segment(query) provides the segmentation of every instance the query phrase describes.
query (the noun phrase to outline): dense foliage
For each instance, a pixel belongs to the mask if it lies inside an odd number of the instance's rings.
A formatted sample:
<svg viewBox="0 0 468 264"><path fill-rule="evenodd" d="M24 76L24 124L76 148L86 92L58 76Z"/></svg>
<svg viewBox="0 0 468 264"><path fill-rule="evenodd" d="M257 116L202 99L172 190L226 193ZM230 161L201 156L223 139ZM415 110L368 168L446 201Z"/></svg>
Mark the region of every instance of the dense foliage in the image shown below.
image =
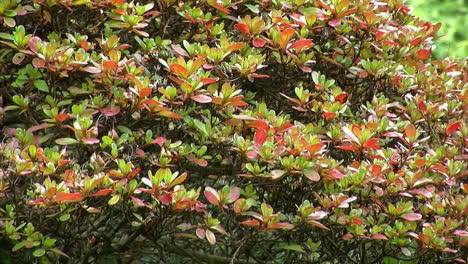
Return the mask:
<svg viewBox="0 0 468 264"><path fill-rule="evenodd" d="M411 15L404 0L243 0L154 1L96 0L0 0L0 116L2 127L0 149L0 258L7 263L102 263L113 260L141 263L319 263L467 263L467 158L468 128L466 124L468 93L467 59L430 61L432 46L441 24L431 24Z"/></svg>
<svg viewBox="0 0 468 264"><path fill-rule="evenodd" d="M443 22L440 32L444 37L438 39L435 43L437 47L434 51L435 58L443 58L448 56L467 57L468 55L468 32L465 25L468 15L468 1L464 0L409 0L409 4L413 7L412 13L420 18L434 22Z"/></svg>

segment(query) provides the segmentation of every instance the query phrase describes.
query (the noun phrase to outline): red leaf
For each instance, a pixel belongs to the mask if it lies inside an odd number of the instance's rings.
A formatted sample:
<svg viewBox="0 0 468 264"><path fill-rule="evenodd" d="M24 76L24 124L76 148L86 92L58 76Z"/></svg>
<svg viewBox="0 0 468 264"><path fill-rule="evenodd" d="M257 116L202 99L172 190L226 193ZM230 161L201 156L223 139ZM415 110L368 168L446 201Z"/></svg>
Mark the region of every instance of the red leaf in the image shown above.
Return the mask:
<svg viewBox="0 0 468 264"><path fill-rule="evenodd" d="M248 26L246 24L238 23L240 24L236 24L235 27L243 34L248 34L250 30Z"/></svg>
<svg viewBox="0 0 468 264"><path fill-rule="evenodd" d="M192 100L197 102L200 103L208 103L212 102L212 98L206 95L200 94L196 95L191 97Z"/></svg>
<svg viewBox="0 0 468 264"><path fill-rule="evenodd" d="M215 205L219 205L220 198L216 190L209 186L205 188L204 194L206 198L211 204Z"/></svg>
<svg viewBox="0 0 468 264"><path fill-rule="evenodd" d="M269 128L268 123L267 125L264 121L258 120L256 120L249 124L249 127L254 128L266 130L270 129Z"/></svg>
<svg viewBox="0 0 468 264"><path fill-rule="evenodd" d="M337 114L338 113L330 112L326 112L322 114L323 117L327 119L330 119L336 116Z"/></svg>
<svg viewBox="0 0 468 264"><path fill-rule="evenodd" d="M339 102L340 104L344 104L347 100L348 97L346 93L342 93L340 94L335 98L335 102Z"/></svg>
<svg viewBox="0 0 468 264"><path fill-rule="evenodd" d="M348 240L354 237L353 236L352 234L345 234L347 235L343 235L342 238L344 240Z"/></svg>
<svg viewBox="0 0 468 264"><path fill-rule="evenodd" d="M422 219L422 215L418 213L408 213L401 215L402 218L407 220L410 221L415 221L420 220Z"/></svg>
<svg viewBox="0 0 468 264"><path fill-rule="evenodd" d="M297 40L288 48L293 49L297 51L302 50L306 50L312 47L313 44L311 40Z"/></svg>
<svg viewBox="0 0 468 264"><path fill-rule="evenodd" d="M102 65L103 65L104 69L112 71L117 71L119 67L117 62L113 61L104 61Z"/></svg>
<svg viewBox="0 0 468 264"><path fill-rule="evenodd" d="M260 38L256 38L254 39L253 39L252 43L254 47L260 48L265 46L266 42L264 39Z"/></svg>
<svg viewBox="0 0 468 264"><path fill-rule="evenodd" d="M418 105L418 107L421 111L426 112L427 110L425 103L421 100L422 101L419 101L417 105Z"/></svg>
<svg viewBox="0 0 468 264"><path fill-rule="evenodd" d="M260 222L256 220L249 220L241 222L240 223L240 224L250 226L259 226L260 224Z"/></svg>
<svg viewBox="0 0 468 264"><path fill-rule="evenodd" d="M358 218L352 218L352 223L356 225L361 225L362 224L362 220Z"/></svg>
<svg viewBox="0 0 468 264"><path fill-rule="evenodd" d="M60 122L61 123L66 120L69 116L69 114L65 114L64 113L60 114L57 114L55 117L56 121Z"/></svg>
<svg viewBox="0 0 468 264"><path fill-rule="evenodd" d="M261 146L262 145L265 143L267 135L266 130L262 129L260 130L258 130L255 134L255 140L254 138L255 143Z"/></svg>
<svg viewBox="0 0 468 264"><path fill-rule="evenodd" d="M146 206L146 204L140 199L136 197L132 196L131 199L134 203L140 206Z"/></svg>
<svg viewBox="0 0 468 264"><path fill-rule="evenodd" d="M379 146L375 144L379 141L378 140L377 138L373 138L375 139L370 139L363 144L363 147L373 149L380 149L380 146Z"/></svg>
<svg viewBox="0 0 468 264"><path fill-rule="evenodd" d="M458 130L461 125L461 123L462 122L458 121L456 122L455 122L449 125L446 130L446 135L449 135L453 133Z"/></svg>
<svg viewBox="0 0 468 264"><path fill-rule="evenodd" d="M159 195L158 198L163 204L167 205L171 203L172 201L172 195L170 194L165 194L163 195Z"/></svg>
<svg viewBox="0 0 468 264"><path fill-rule="evenodd" d="M429 58L431 54L431 52L427 49L422 49L417 52L417 59L424 60Z"/></svg>
<svg viewBox="0 0 468 264"><path fill-rule="evenodd" d="M354 145L339 145L341 146L336 146L336 148L349 151L356 151L357 149L358 148Z"/></svg>
<svg viewBox="0 0 468 264"><path fill-rule="evenodd" d="M164 147L163 146L167 139L164 137L159 137L157 138L150 143L155 143L159 145L160 147Z"/></svg>
<svg viewBox="0 0 468 264"><path fill-rule="evenodd" d="M54 196L54 200L56 200L64 203L69 202L75 202L81 200L83 197L84 196L80 193L59 193Z"/></svg>
<svg viewBox="0 0 468 264"><path fill-rule="evenodd" d="M108 189L103 189L89 196L92 196L90 197L100 196L104 196L109 194L114 190L110 188Z"/></svg>
<svg viewBox="0 0 468 264"><path fill-rule="evenodd" d="M118 114L119 114L120 110L120 108L117 108L107 107L102 109L99 111L105 115L105 116L109 117L114 116Z"/></svg>

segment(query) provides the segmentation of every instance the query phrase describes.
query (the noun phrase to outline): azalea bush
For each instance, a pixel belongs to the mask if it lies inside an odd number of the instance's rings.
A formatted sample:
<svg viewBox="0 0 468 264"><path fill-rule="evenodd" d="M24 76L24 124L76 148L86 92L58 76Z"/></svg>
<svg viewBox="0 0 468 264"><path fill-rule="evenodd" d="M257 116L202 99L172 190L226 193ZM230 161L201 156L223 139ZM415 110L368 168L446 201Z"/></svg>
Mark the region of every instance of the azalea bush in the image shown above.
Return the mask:
<svg viewBox="0 0 468 264"><path fill-rule="evenodd" d="M8 0L0 2L0 123L2 127L0 149L0 257L10 263L138 263L466 263L468 241L467 222L467 142L468 63L466 59L430 60L440 26L412 16L404 0L371 1L367 0L268 0L138 1L116 0Z"/></svg>

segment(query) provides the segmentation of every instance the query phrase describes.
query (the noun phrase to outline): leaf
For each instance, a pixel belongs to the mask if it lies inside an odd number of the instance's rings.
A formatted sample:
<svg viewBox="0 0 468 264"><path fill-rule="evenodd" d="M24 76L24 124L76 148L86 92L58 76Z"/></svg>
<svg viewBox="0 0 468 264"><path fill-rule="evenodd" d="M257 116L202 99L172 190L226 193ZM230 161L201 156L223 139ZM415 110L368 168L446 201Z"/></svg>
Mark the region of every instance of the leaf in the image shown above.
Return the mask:
<svg viewBox="0 0 468 264"><path fill-rule="evenodd" d="M103 108L99 111L102 113L107 117L111 117L116 115L120 113L120 108L116 107L105 107L107 108Z"/></svg>
<svg viewBox="0 0 468 264"><path fill-rule="evenodd" d="M366 141L363 145L363 147L372 149L376 149L376 150L380 149L380 146L379 146L375 144L379 141L378 140L377 138L373 138L375 139L370 139Z"/></svg>
<svg viewBox="0 0 468 264"><path fill-rule="evenodd" d="M37 80L33 81L34 88L35 87L40 91L48 93L49 92L49 88L47 84L44 80Z"/></svg>
<svg viewBox="0 0 468 264"><path fill-rule="evenodd" d="M205 234L206 234L205 230L201 228L197 228L195 234L196 232L196 234L200 239L204 239L205 238Z"/></svg>
<svg viewBox="0 0 468 264"><path fill-rule="evenodd" d="M86 144L87 144L91 145L96 144L100 142L100 140L96 138L84 138L80 140L85 143Z"/></svg>
<svg viewBox="0 0 468 264"><path fill-rule="evenodd" d="M75 139L71 138L62 138L55 140L55 143L61 145L68 145L75 144L79 143L79 141Z"/></svg>
<svg viewBox="0 0 468 264"><path fill-rule="evenodd" d="M41 257L45 254L46 250L43 248L39 248L37 249L33 252L33 256L37 257Z"/></svg>
<svg viewBox="0 0 468 264"><path fill-rule="evenodd" d="M19 64L24 60L25 56L25 54L23 53L17 53L13 56L12 60L13 64L19 65L17 64Z"/></svg>
<svg viewBox="0 0 468 264"><path fill-rule="evenodd" d="M354 145L350 144L346 145L344 145L336 146L336 148L349 151L356 151L357 149L358 148Z"/></svg>
<svg viewBox="0 0 468 264"><path fill-rule="evenodd" d="M416 136L416 127L412 124L408 124L410 125L406 126L405 131L405 135L410 141L414 141Z"/></svg>
<svg viewBox="0 0 468 264"><path fill-rule="evenodd" d="M57 114L55 117L56 121L60 122L58 123L62 123L70 116L69 114L61 113L62 114Z"/></svg>
<svg viewBox="0 0 468 264"><path fill-rule="evenodd" d="M280 178L284 175L285 175L287 171L283 170L274 170L270 172L268 176L273 180L279 179Z"/></svg>
<svg viewBox="0 0 468 264"><path fill-rule="evenodd" d="M214 233L210 230L206 230L205 235L206 233L206 238L210 244L214 245L215 243L216 245L216 238Z"/></svg>
<svg viewBox="0 0 468 264"><path fill-rule="evenodd" d="M212 84L217 82L217 79L213 78L203 78L202 81L202 83L206 85L207 84Z"/></svg>
<svg viewBox="0 0 468 264"><path fill-rule="evenodd" d="M59 193L54 196L54 200L59 201L63 203L72 202L74 202L82 200L83 196L81 193L67 193L61 192L63 193Z"/></svg>
<svg viewBox="0 0 468 264"><path fill-rule="evenodd" d="M114 205L119 202L120 198L120 195L118 194L114 196L108 201L108 205L112 206L113 205Z"/></svg>
<svg viewBox="0 0 468 264"><path fill-rule="evenodd" d="M156 114L158 115L171 118L178 119L182 119L184 118L180 115L176 113L169 111L161 111Z"/></svg>
<svg viewBox="0 0 468 264"><path fill-rule="evenodd" d="M255 143L261 146L266 142L266 139L267 135L266 130L260 129L262 130L257 130L257 132L255 134L255 140L254 138Z"/></svg>
<svg viewBox="0 0 468 264"><path fill-rule="evenodd" d="M240 194L240 188L236 187L232 187L230 190L230 191L227 198L228 203L231 203L235 201L239 198Z"/></svg>
<svg viewBox="0 0 468 264"><path fill-rule="evenodd" d="M206 198L211 204L215 205L219 205L220 199L220 198L217 191L211 187L210 188L209 186L205 188L204 194Z"/></svg>
<svg viewBox="0 0 468 264"><path fill-rule="evenodd" d="M260 11L257 6L256 6L249 4L245 4L244 6L248 8L251 12L258 14Z"/></svg>
<svg viewBox="0 0 468 264"><path fill-rule="evenodd" d="M297 51L306 50L312 47L313 43L311 40L296 40L289 48L289 49L293 49Z"/></svg>
<svg viewBox="0 0 468 264"><path fill-rule="evenodd" d="M80 68L80 70L86 72L90 73L95 74L101 73L101 70L99 68L91 66L88 66Z"/></svg>
<svg viewBox="0 0 468 264"><path fill-rule="evenodd" d="M409 249L407 248L401 248L402 253L406 256L408 257L412 255Z"/></svg>
<svg viewBox="0 0 468 264"><path fill-rule="evenodd" d="M266 41L264 39L260 38L256 38L252 40L252 43L254 47L259 48L264 47L266 43Z"/></svg>
<svg viewBox="0 0 468 264"><path fill-rule="evenodd" d="M119 67L117 62L116 61L112 61L110 60L108 61L104 61L102 64L104 68L104 69L112 71L117 71Z"/></svg>
<svg viewBox="0 0 468 264"><path fill-rule="evenodd" d="M343 125L342 129L347 137L351 140L359 144L360 142L359 140L353 132L348 128L344 126Z"/></svg>
<svg viewBox="0 0 468 264"><path fill-rule="evenodd" d="M294 225L289 223L279 222L281 223L274 223L268 224L267 228L272 229L290 229L294 228Z"/></svg>
<svg viewBox="0 0 468 264"><path fill-rule="evenodd" d="M304 176L308 179L316 182L320 180L320 175L316 170L312 169L304 169L303 172Z"/></svg>
<svg viewBox="0 0 468 264"><path fill-rule="evenodd" d="M244 221L240 222L240 224L250 226L259 226L260 224L261 223L257 220L246 220L248 221Z"/></svg>
<svg viewBox="0 0 468 264"><path fill-rule="evenodd" d="M243 34L249 34L250 30L248 26L246 24L238 23L240 24L236 24L235 27Z"/></svg>
<svg viewBox="0 0 468 264"><path fill-rule="evenodd" d="M192 100L197 102L200 103L210 103L212 102L212 98L206 95L200 94L196 95L191 97Z"/></svg>
<svg viewBox="0 0 468 264"><path fill-rule="evenodd" d="M294 251L298 252L305 253L305 252L301 246L296 244L290 244L292 245L287 245L280 247L283 249Z"/></svg>
<svg viewBox="0 0 468 264"><path fill-rule="evenodd" d="M142 97L146 97L150 95L151 95L152 91L152 89L150 88L144 88L140 90L139 91L139 96Z"/></svg>
<svg viewBox="0 0 468 264"><path fill-rule="evenodd" d="M461 125L461 123L462 122L459 121L455 122L449 125L448 126L446 130L446 135L449 135L453 133L459 129Z"/></svg>
<svg viewBox="0 0 468 264"><path fill-rule="evenodd" d="M231 44L227 49L227 51L235 51L239 50L243 48L244 44L243 42L239 42L237 43Z"/></svg>
<svg viewBox="0 0 468 264"><path fill-rule="evenodd" d="M400 216L402 217L402 218L407 220L410 221L417 221L422 219L422 215L418 213L407 213Z"/></svg>
<svg viewBox="0 0 468 264"><path fill-rule="evenodd" d="M171 65L170 66L170 71L179 77L186 79L188 76L188 72L186 68L179 64L173 64Z"/></svg>
<svg viewBox="0 0 468 264"><path fill-rule="evenodd" d="M100 196L104 196L109 194L114 190L110 188L107 189L104 189L100 190L95 193L89 196L92 196L90 197Z"/></svg>
<svg viewBox="0 0 468 264"><path fill-rule="evenodd" d="M420 50L416 53L417 57L417 59L422 60L428 59L430 57L431 53L428 49L422 49Z"/></svg>

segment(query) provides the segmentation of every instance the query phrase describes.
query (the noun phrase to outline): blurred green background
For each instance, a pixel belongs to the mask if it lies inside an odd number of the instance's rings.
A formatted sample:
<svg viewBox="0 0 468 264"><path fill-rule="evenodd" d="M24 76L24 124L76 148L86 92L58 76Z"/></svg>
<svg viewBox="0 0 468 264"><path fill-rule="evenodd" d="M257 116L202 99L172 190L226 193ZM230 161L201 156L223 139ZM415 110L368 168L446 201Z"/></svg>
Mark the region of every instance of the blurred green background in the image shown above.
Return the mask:
<svg viewBox="0 0 468 264"><path fill-rule="evenodd" d="M463 58L468 57L468 0L408 0L406 4L413 7L412 13L422 19L430 22L434 24L442 21L442 27L439 33L446 35L435 41L436 47L433 53L433 58L437 59L441 59L448 56Z"/></svg>

